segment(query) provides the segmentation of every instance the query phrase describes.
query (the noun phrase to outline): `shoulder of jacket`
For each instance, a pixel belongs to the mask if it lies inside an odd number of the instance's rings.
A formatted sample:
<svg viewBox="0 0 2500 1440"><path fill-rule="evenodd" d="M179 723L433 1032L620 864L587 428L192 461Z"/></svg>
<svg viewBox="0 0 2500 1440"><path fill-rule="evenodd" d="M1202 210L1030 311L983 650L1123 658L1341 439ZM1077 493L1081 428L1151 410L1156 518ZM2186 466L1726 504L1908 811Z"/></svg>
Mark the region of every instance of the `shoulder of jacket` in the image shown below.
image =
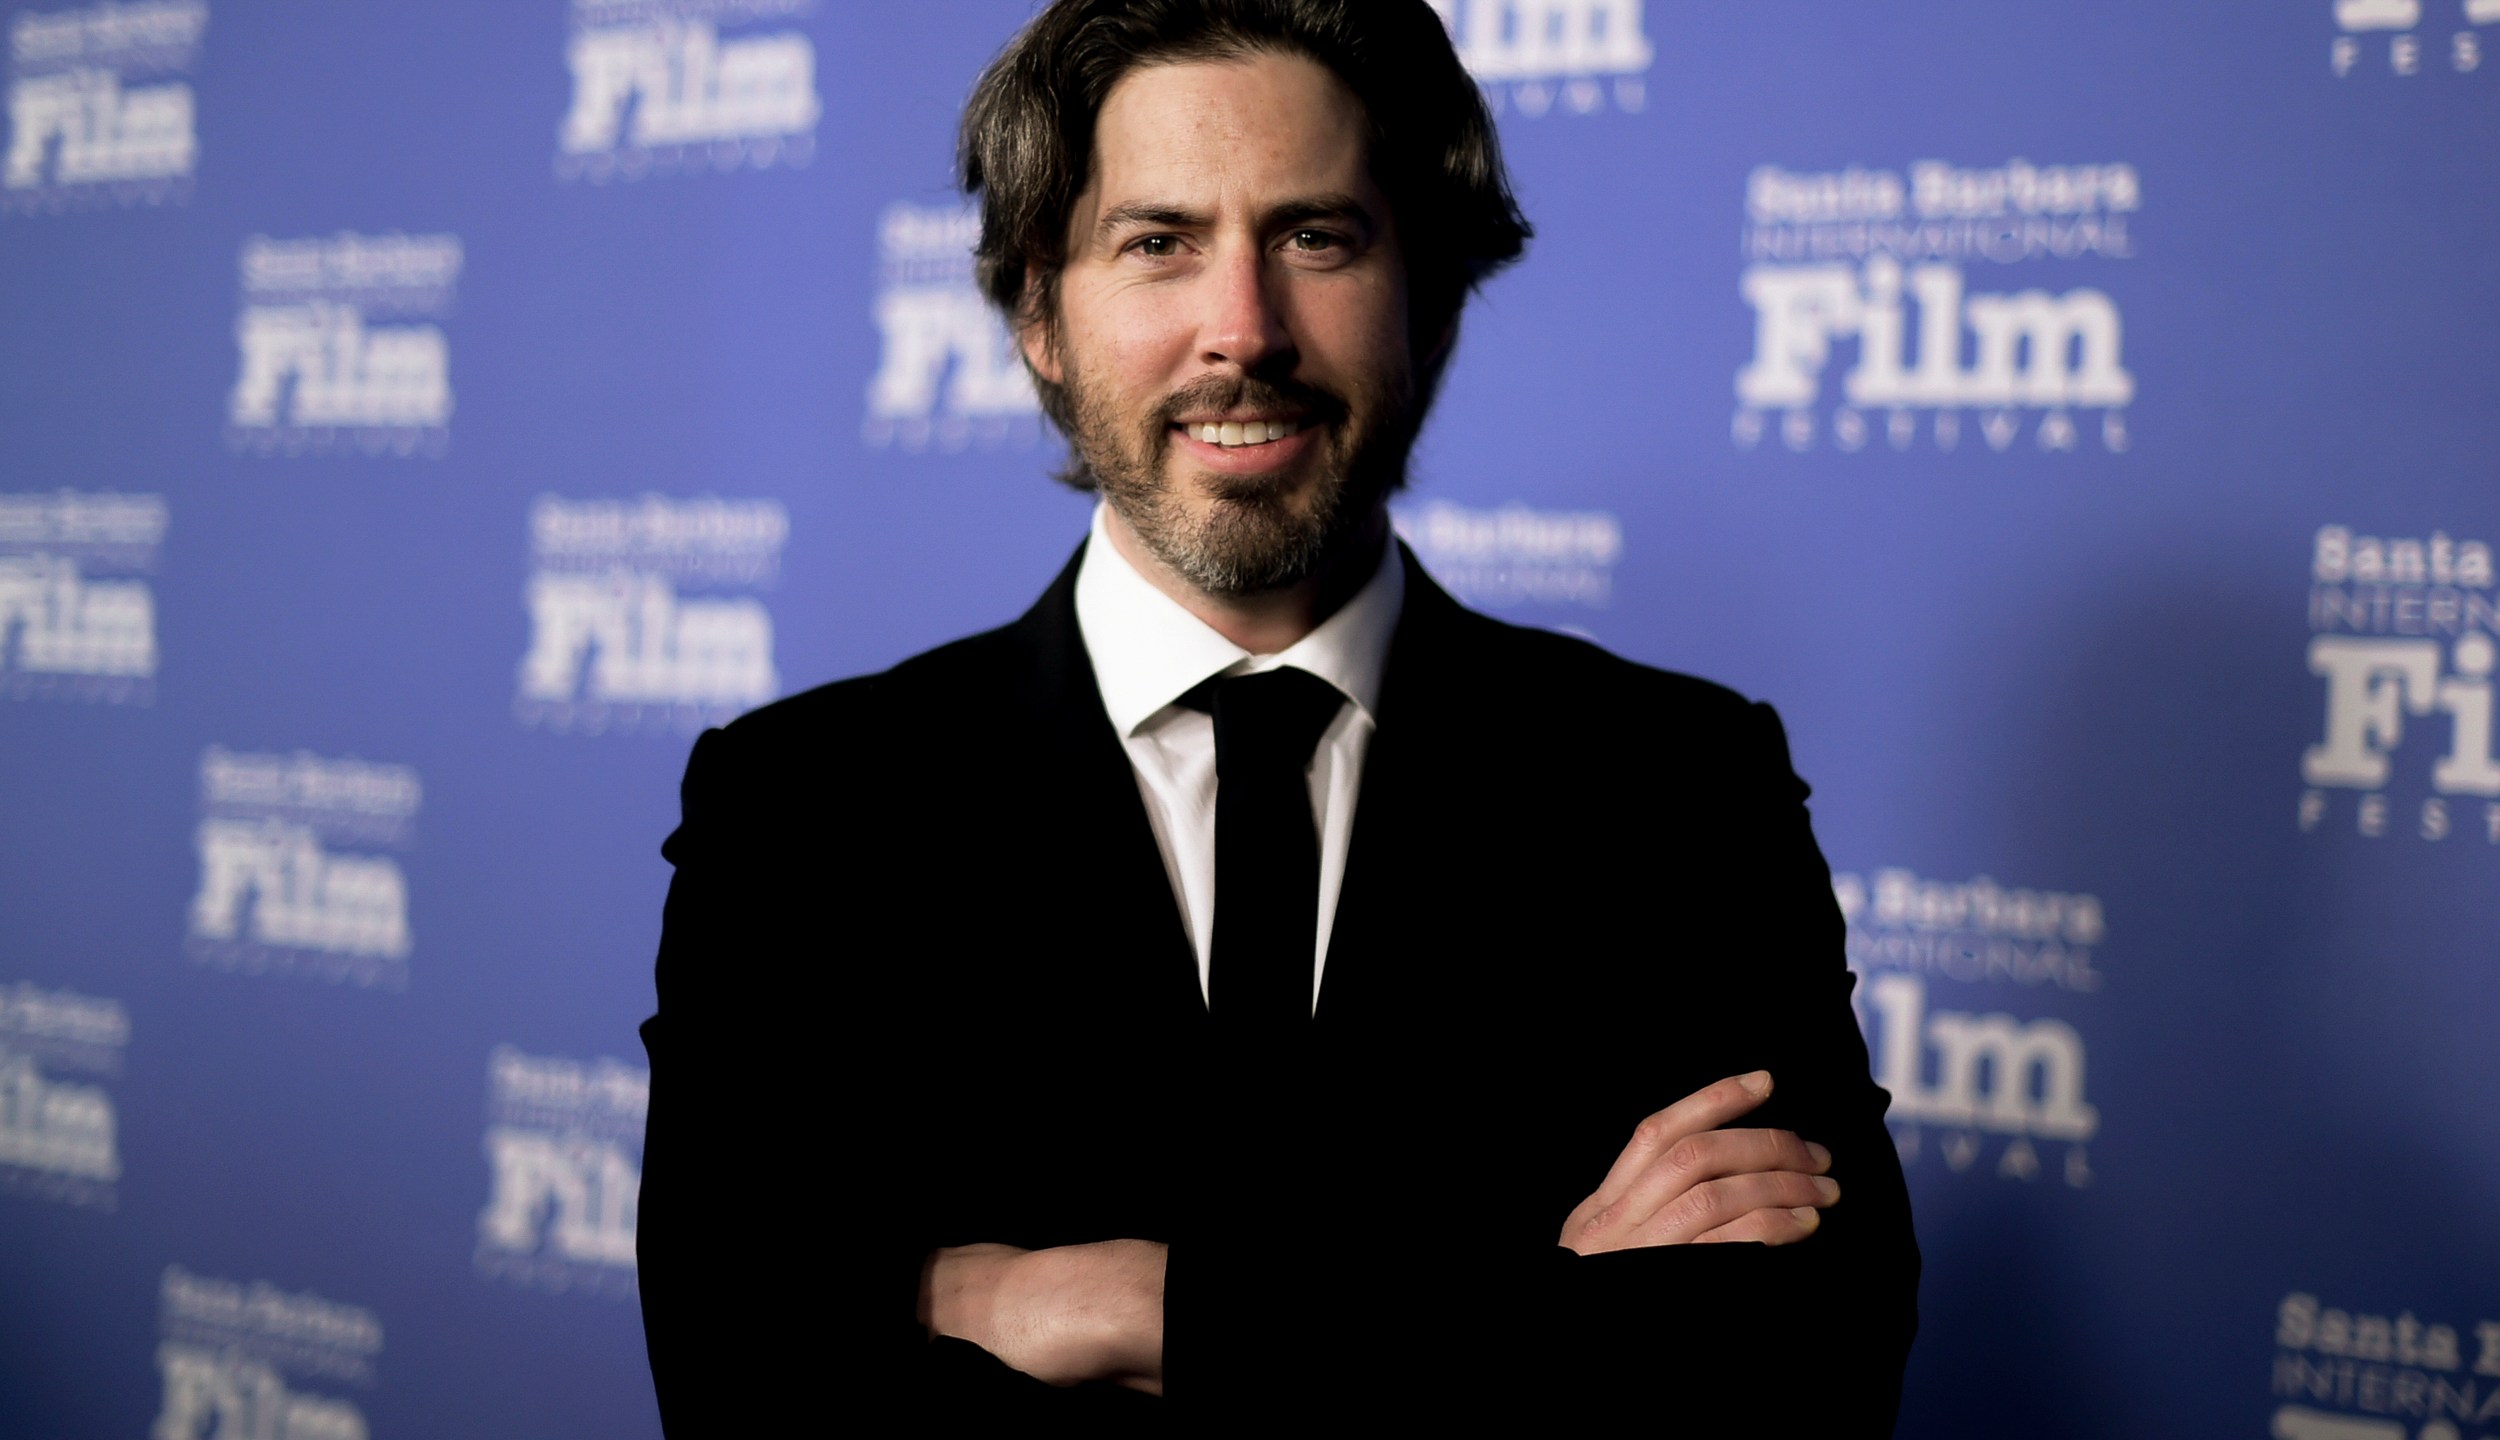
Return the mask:
<svg viewBox="0 0 2500 1440"><path fill-rule="evenodd" d="M1507 688L1538 705L1637 704L1690 722L1744 724L1758 703L1724 685L1693 675L1627 659L1582 636L1516 625L1468 610L1467 621L1478 630L1470 640Z"/></svg>
<svg viewBox="0 0 2500 1440"><path fill-rule="evenodd" d="M854 752L856 747L909 747L924 741L950 718L981 714L1016 663L1010 625L959 639L906 659L885 670L826 683L782 698L739 717L715 733L714 744L750 760Z"/></svg>
<svg viewBox="0 0 2500 1440"><path fill-rule="evenodd" d="M1786 730L1773 707L1711 680L1630 660L1581 637L1470 616L1482 625L1466 653L1483 657L1496 684L1469 688L1492 697L1486 719L1505 737L1527 737L1554 757L1557 769L1602 777L1598 789L1635 791L1649 785L1755 792L1768 785L1783 802L1809 794L1795 772Z"/></svg>

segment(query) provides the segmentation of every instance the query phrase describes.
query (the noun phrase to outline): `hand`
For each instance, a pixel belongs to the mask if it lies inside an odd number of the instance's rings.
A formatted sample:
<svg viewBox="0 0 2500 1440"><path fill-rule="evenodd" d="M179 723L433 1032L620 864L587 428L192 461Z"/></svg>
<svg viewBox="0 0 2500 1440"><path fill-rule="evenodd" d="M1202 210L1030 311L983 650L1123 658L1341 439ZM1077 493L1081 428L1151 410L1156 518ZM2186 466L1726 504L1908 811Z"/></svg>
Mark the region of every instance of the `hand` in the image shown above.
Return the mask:
<svg viewBox="0 0 2500 1440"><path fill-rule="evenodd" d="M1138 1239L1031 1250L992 1244L941 1248L930 1255L922 1274L919 1319L931 1333L971 1341L1015 1369L1062 1387L1102 1379L1157 1395L1162 1394L1163 1302L1167 1246Z"/></svg>
<svg viewBox="0 0 2500 1440"><path fill-rule="evenodd" d="M1644 1119L1598 1188L1565 1221L1559 1243L1581 1255L1645 1246L1736 1241L1784 1244L1804 1239L1819 1227L1820 1210L1839 1199L1839 1186L1824 1175L1831 1163L1828 1150L1783 1130L1718 1128L1758 1107L1771 1094L1772 1076L1758 1071L1717 1082Z"/></svg>

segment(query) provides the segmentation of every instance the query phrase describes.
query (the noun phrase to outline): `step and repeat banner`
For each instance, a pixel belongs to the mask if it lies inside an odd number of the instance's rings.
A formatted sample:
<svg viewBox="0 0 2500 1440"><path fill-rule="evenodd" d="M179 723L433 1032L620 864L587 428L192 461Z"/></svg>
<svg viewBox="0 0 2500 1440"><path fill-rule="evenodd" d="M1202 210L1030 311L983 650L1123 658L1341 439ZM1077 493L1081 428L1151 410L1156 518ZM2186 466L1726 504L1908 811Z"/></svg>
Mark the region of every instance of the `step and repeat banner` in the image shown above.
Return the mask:
<svg viewBox="0 0 2500 1440"><path fill-rule="evenodd" d="M870 669L1020 612L1080 540L1087 504L1044 478L1058 453L1002 330L969 283L973 219L947 185L956 107L1027 1L537 0L492 7L118 1L6 9L0 258L0 1431L36 1437L652 1436L634 1273L645 1017L677 780L693 735L786 692ZM1835 7L1796 0L1445 0L1441 9L1500 121L1536 243L1476 304L1398 521L1427 567L1469 603L1773 700L1808 780L1928 1265L1905 1435L2437 1440L2500 1436L2500 577L2500 0ZM742 1174L755 1265L832 1244L845 1118L875 1096L765 1093L788 1141ZM776 1004L776 956L754 956L754 1002Z"/></svg>

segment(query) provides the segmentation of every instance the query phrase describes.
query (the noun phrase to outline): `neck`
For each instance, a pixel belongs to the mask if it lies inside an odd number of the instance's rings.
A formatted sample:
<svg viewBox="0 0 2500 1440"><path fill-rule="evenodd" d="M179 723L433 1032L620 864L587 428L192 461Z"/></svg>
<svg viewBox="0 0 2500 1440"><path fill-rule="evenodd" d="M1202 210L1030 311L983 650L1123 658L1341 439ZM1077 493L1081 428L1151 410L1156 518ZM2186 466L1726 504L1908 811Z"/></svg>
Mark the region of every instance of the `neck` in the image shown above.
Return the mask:
<svg viewBox="0 0 2500 1440"><path fill-rule="evenodd" d="M1350 600L1376 572L1390 526L1384 502L1348 542L1335 548L1311 576L1293 586L1252 595L1216 595L1202 591L1152 553L1113 506L1106 513L1106 530L1114 548L1147 581L1236 646L1257 655L1276 654L1299 642Z"/></svg>

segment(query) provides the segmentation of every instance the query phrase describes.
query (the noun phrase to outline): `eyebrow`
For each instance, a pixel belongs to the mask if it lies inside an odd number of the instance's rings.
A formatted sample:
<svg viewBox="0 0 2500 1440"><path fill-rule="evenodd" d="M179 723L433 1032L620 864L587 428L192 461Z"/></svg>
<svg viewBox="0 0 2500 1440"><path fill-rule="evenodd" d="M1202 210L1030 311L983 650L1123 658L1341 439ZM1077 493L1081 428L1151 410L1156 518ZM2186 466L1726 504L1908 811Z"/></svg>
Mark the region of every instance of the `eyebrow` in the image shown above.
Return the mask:
<svg viewBox="0 0 2500 1440"><path fill-rule="evenodd" d="M1262 230L1326 220L1351 224L1371 233L1378 225L1369 208L1350 193L1326 193L1283 201L1260 216ZM1207 214L1167 202L1143 201L1118 205L1102 213L1094 229L1097 240L1129 228L1203 229L1212 222Z"/></svg>

